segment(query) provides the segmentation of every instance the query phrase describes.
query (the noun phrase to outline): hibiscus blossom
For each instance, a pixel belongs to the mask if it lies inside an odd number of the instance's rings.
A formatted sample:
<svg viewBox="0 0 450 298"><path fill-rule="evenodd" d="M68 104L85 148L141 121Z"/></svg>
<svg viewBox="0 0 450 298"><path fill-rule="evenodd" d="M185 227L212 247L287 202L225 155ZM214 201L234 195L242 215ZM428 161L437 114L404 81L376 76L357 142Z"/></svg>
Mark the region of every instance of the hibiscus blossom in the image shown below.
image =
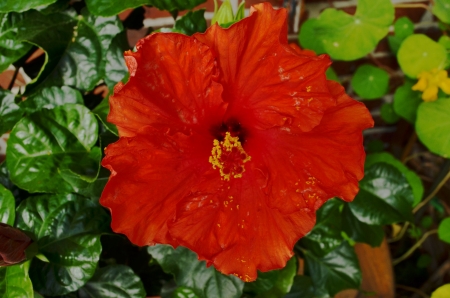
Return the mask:
<svg viewBox="0 0 450 298"><path fill-rule="evenodd" d="M126 52L125 57L130 73L129 83L117 85L110 99L111 109L108 120L118 126L120 141L108 146L102 164L112 173L99 202L112 212L112 228L116 232L125 234L134 243L141 246L159 243L188 247L224 274L233 274L245 281L255 281L258 272L281 268L293 254L293 245L314 227L316 210L328 199L335 196L350 202L358 192L358 181L362 178L365 155L362 145L362 130L372 126L373 122L365 106L347 96L339 84L326 80L325 72L331 62L327 55L315 56L287 44L286 10L273 10L269 3L253 6L251 15L227 29L214 25L205 32L191 37L173 33L153 34L141 40L136 47L136 52Z"/></svg>

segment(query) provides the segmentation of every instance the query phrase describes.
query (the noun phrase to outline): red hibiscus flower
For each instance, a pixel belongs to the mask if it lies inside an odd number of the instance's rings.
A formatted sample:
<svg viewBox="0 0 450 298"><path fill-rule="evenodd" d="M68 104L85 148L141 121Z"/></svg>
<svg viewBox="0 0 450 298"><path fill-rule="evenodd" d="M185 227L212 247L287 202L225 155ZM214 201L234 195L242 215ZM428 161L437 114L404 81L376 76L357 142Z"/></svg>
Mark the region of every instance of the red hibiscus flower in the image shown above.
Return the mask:
<svg viewBox="0 0 450 298"><path fill-rule="evenodd" d="M6 224L0 223L0 266L10 266L21 262L26 260L25 249L31 244L32 240L20 230L10 226Z"/></svg>
<svg viewBox="0 0 450 298"><path fill-rule="evenodd" d="M362 130L374 124L364 105L349 98L339 84L326 80L325 72L330 64L328 55L314 56L287 45L286 10L275 10L266 3L253 6L251 15L227 29L214 25L204 33L190 37L179 34L153 34L138 42L135 52L127 52L125 57L130 73L129 83L117 85L110 100L109 121L117 125L120 135L119 141L107 147L102 164L112 172L101 198L101 204L111 210L113 231L127 235L133 243L141 246L162 243L188 247L224 274L234 274L245 281L254 281L258 270L266 271L283 267L291 256L294 244L312 229L315 222L315 211L328 199L335 196L351 202L358 190L358 181L362 178L365 155L362 145Z"/></svg>

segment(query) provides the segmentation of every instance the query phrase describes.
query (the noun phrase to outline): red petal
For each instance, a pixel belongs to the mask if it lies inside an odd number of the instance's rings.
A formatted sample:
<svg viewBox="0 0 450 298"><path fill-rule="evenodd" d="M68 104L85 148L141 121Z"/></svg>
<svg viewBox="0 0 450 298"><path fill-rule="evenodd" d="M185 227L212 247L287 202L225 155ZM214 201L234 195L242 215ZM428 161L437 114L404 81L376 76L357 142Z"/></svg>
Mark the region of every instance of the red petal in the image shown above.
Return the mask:
<svg viewBox="0 0 450 298"><path fill-rule="evenodd" d="M25 250L32 242L30 238L20 230L5 224L0 223L0 266L7 266L16 264L21 262L26 259Z"/></svg>
<svg viewBox="0 0 450 298"><path fill-rule="evenodd" d="M124 84L117 84L114 95L110 97L111 110L107 120L117 125L121 136L134 136L139 129L146 125L182 131L188 127L197 125L202 119L218 113L212 111L225 109L221 96L222 87L214 81L218 75L214 59L208 47L200 43L194 38L179 34L170 34L153 34L141 40L136 46L137 52L128 51L124 54L130 73L129 83Z"/></svg>
<svg viewBox="0 0 450 298"><path fill-rule="evenodd" d="M268 2L254 6L254 11L250 16L235 24L228 29L224 29L217 25L212 26L203 34L197 34L193 36L209 46L217 58L220 75L220 82L224 87L224 93L223 98L230 103L228 110L228 115L238 116L242 124L255 126L263 129L282 125L287 121L297 126L303 131L309 131L319 123L324 111L330 106L334 106L335 102L329 93L326 82L325 71L330 63L328 56L324 55L316 57L300 55L287 44L286 9L274 10ZM249 118L246 124L244 118Z"/></svg>
<svg viewBox="0 0 450 298"><path fill-rule="evenodd" d="M271 206L288 213L303 208L308 208L316 210L329 198L336 196L348 201L352 201L358 191L358 181L362 179L364 171L365 152L362 144L362 130L373 126L373 121L365 105L352 99L346 95L343 88L336 82L328 81L330 90L337 101L338 105L327 110L318 126L306 133L297 133L292 131L288 125L279 129L253 132L253 143L249 140L246 150L254 158L266 163L268 169L264 171L270 178L268 182L272 190Z"/></svg>
<svg viewBox="0 0 450 298"><path fill-rule="evenodd" d="M131 241L138 245L148 245L156 243L165 243L176 245L177 241L173 240L168 233L167 224L174 217L177 203L190 192L191 188L202 176L205 171L214 171L207 160L211 150L212 138L193 136L186 136L180 133L170 136L150 127L141 130L134 138L122 138L117 142L108 146L106 150L106 155L101 164L111 170L111 176L101 196L100 203L111 210L112 216L112 228L115 232L126 234Z"/></svg>

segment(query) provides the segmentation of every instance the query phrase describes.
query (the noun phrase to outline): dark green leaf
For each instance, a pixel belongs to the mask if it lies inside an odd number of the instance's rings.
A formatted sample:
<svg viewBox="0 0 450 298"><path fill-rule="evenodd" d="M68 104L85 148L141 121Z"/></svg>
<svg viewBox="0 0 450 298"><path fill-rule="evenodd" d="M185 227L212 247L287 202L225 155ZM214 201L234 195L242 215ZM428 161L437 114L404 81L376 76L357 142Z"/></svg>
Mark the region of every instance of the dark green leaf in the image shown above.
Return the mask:
<svg viewBox="0 0 450 298"><path fill-rule="evenodd" d="M348 204L352 212L360 221L370 225L383 225L406 221L412 221L412 205L414 201L414 196L411 187L403 174L396 167L383 162L379 162L366 169L364 178L360 182L360 191L353 202Z"/></svg>
<svg viewBox="0 0 450 298"><path fill-rule="evenodd" d="M358 260L353 248L347 242L343 242L339 247L323 257L319 257L308 251L304 252L305 260L305 264L312 281L315 288L324 288L328 291L329 295L333 296L337 293L345 289L358 289L361 283L361 272L360 272Z"/></svg>
<svg viewBox="0 0 450 298"><path fill-rule="evenodd" d="M0 14L0 73L2 72L11 64L27 53L31 49L31 45L17 40L17 34L20 28L16 25L23 19L23 14L13 13L7 14ZM2 5L0 1L0 3L0 8Z"/></svg>
<svg viewBox="0 0 450 298"><path fill-rule="evenodd" d="M94 275L83 287L79 289L79 298L132 298L145 297L146 295L144 287L140 279L129 267L122 265L112 265L99 269L97 269Z"/></svg>
<svg viewBox="0 0 450 298"><path fill-rule="evenodd" d="M402 17L398 19L397 20L394 25L394 31L396 36L403 39L414 33L414 25L412 21L407 17Z"/></svg>
<svg viewBox="0 0 450 298"><path fill-rule="evenodd" d="M2 185L0 185L0 223L4 223L9 225L12 226L14 225L15 217L15 201L14 197L11 192Z"/></svg>
<svg viewBox="0 0 450 298"><path fill-rule="evenodd" d="M397 55L399 49L404 39L401 38L397 36L392 35L388 35L387 38L389 46L392 52L396 55Z"/></svg>
<svg viewBox="0 0 450 298"><path fill-rule="evenodd" d="M412 90L412 86L416 83L408 79L407 79L403 85L397 88L394 94L394 102L393 104L395 112L402 117L412 124L414 124L416 120L417 110L419 106L422 101L421 96L421 92L415 91Z"/></svg>
<svg viewBox="0 0 450 298"><path fill-rule="evenodd" d="M84 105L83 98L80 92L76 90L66 86L56 87L44 88L20 103L20 107L22 108L24 112L30 114L45 108L46 109L52 109L58 106L70 103Z"/></svg>
<svg viewBox="0 0 450 298"><path fill-rule="evenodd" d="M360 242L369 244L373 247L377 247L381 244L384 237L384 232L382 226L378 225L370 225L360 221L353 214L347 204L345 206L342 213L342 222L343 230L347 235L349 237L356 242Z"/></svg>
<svg viewBox="0 0 450 298"><path fill-rule="evenodd" d="M441 221L441 222L439 225L438 231L438 235L441 240L445 242L450 243L450 217L448 217Z"/></svg>
<svg viewBox="0 0 450 298"><path fill-rule="evenodd" d="M9 91L0 89L0 137L4 133L10 131L17 121L19 121L23 114L23 112L20 108L15 102L15 96Z"/></svg>
<svg viewBox="0 0 450 298"><path fill-rule="evenodd" d="M93 113L97 115L97 116L109 131L116 135L118 135L118 131L116 126L113 124L107 121L107 117L109 113L110 109L109 104L109 97L105 97L101 102L96 108L92 110Z"/></svg>
<svg viewBox="0 0 450 298"><path fill-rule="evenodd" d="M93 147L97 139L98 124L96 118L86 107L75 104L67 104L50 110L44 109L23 118L18 122L12 131L8 143L6 158L8 169L10 173L10 179L18 186L30 192L54 192L58 193L71 192L87 186L87 182L93 182L97 176L101 154L100 148Z"/></svg>
<svg viewBox="0 0 450 298"><path fill-rule="evenodd" d="M397 168L405 177L412 188L414 196L414 201L413 206L416 206L422 199L424 191L423 185L421 180L419 176L413 171L407 168L405 165L390 154L386 152L381 152L383 153L371 154L367 155L365 166L367 168L371 167L374 163L382 162L387 163Z"/></svg>
<svg viewBox="0 0 450 298"><path fill-rule="evenodd" d="M123 32L115 36L111 43L109 48L106 54L105 77L105 82L109 89L109 90L113 90L114 86L125 78L128 73L128 69L126 66L124 58L124 51L129 49L126 33L124 30Z"/></svg>
<svg viewBox="0 0 450 298"><path fill-rule="evenodd" d="M262 298L274 298L281 297L290 291L297 269L296 258L294 257L289 260L284 268L279 270L274 270L267 272L258 272L258 276L256 281L250 283L246 283L244 287L244 291L251 293L257 297Z"/></svg>
<svg viewBox="0 0 450 298"><path fill-rule="evenodd" d="M354 15L350 15L341 10L330 8L324 10L313 24L313 33L311 38L314 38L321 42L325 50L333 59L350 61L360 58L372 51L381 39L386 36L394 18L394 8L390 0L378 0L375 6L371 0L358 0L357 9Z"/></svg>
<svg viewBox="0 0 450 298"><path fill-rule="evenodd" d="M301 245L311 251L318 256L324 256L337 247L342 243L341 228L342 217L340 208L342 207L343 203L337 199L332 199L325 203L318 211L316 224L311 232L301 239Z"/></svg>
<svg viewBox="0 0 450 298"><path fill-rule="evenodd" d="M2 0L0 3L0 12L8 12L15 11L20 12L28 10L34 8L36 8L54 3L57 0Z"/></svg>
<svg viewBox="0 0 450 298"><path fill-rule="evenodd" d="M325 50L322 41L316 37L315 32L315 27L318 21L317 22L317 19L310 18L312 19L307 19L302 25L300 29L299 38L299 42L300 44L303 48L313 50L316 54L320 54L325 53Z"/></svg>
<svg viewBox="0 0 450 298"><path fill-rule="evenodd" d="M339 77L338 76L332 67L329 67L326 72L326 76L328 80L333 80L339 83L340 83Z"/></svg>
<svg viewBox="0 0 450 298"><path fill-rule="evenodd" d="M389 80L389 76L387 72L377 67L367 64L358 67L351 81L351 84L355 92L363 99L376 99L381 97L386 94L388 90Z"/></svg>
<svg viewBox="0 0 450 298"><path fill-rule="evenodd" d="M161 10L165 10L170 11L178 10L178 11L191 9L200 4L206 2L206 0L129 0L125 1L119 0L86 0L86 4L90 12L95 15L104 16L112 16L116 15L125 10L131 8L135 8L141 6L145 4L154 6Z"/></svg>
<svg viewBox="0 0 450 298"><path fill-rule="evenodd" d="M330 298L330 296L327 292L323 287L319 288L315 288L312 282L311 277L302 275L297 275L299 276L295 276L293 284L291 290L288 294L283 297L286 298Z"/></svg>
<svg viewBox="0 0 450 298"><path fill-rule="evenodd" d="M174 29L182 33L190 36L195 33L199 32L203 33L206 29L207 25L204 15L205 9L194 11L189 12L178 20L177 20L175 24Z"/></svg>
<svg viewBox="0 0 450 298"><path fill-rule="evenodd" d="M167 245L157 245L148 247L148 251L158 262L162 267L165 272L173 274L177 285L192 288L198 297L218 297L229 298L241 296L244 283L236 277L231 275L229 276L224 275L217 271L212 267L207 268L205 261L199 261L196 254L188 249L180 246L175 249Z"/></svg>
<svg viewBox="0 0 450 298"><path fill-rule="evenodd" d="M105 230L109 223L108 216L102 208L89 200L72 194L64 195L43 195L30 198L22 202L17 209L17 227L31 233L39 244L39 251L49 262L44 262L37 259L33 260L30 270L30 276L33 281L34 288L42 294L51 296L65 294L76 290L85 284L94 274L101 251L101 247L99 234Z"/></svg>
<svg viewBox="0 0 450 298"><path fill-rule="evenodd" d="M171 297L182 298L199 298L191 288L185 287L179 287L177 288L176 288Z"/></svg>
<svg viewBox="0 0 450 298"><path fill-rule="evenodd" d="M450 98L441 98L433 102L425 102L421 103L418 109L417 114L416 129L418 137L429 150L446 158L450 156L450 134L448 133L450 130Z"/></svg>
<svg viewBox="0 0 450 298"><path fill-rule="evenodd" d="M17 265L6 267L0 267L0 297L5 298L28 298L33 297L33 286L29 277L28 276L28 270L29 264L25 263L26 264Z"/></svg>
<svg viewBox="0 0 450 298"><path fill-rule="evenodd" d="M385 122L389 124L393 124L399 121L400 120L400 116L396 114L392 103L385 103L381 106L380 111L381 117L383 120Z"/></svg>
<svg viewBox="0 0 450 298"><path fill-rule="evenodd" d="M447 53L445 48L443 45L439 44L423 34L413 34L406 38L402 44L397 54L397 58L403 72L411 78L416 78L422 71L430 71L436 68L441 69L445 65L447 58Z"/></svg>

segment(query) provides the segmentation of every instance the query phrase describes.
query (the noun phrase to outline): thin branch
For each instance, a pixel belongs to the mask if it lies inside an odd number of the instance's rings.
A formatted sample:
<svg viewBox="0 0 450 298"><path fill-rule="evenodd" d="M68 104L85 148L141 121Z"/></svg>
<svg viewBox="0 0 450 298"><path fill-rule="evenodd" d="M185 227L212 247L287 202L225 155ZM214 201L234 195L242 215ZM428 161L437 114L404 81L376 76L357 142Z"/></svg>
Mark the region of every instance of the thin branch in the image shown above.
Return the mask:
<svg viewBox="0 0 450 298"><path fill-rule="evenodd" d="M388 243L392 243L397 241L401 239L404 235L406 232L410 224L409 222L406 222L403 226L400 232L393 238L387 240Z"/></svg>
<svg viewBox="0 0 450 298"><path fill-rule="evenodd" d="M403 285L397 284L396 287L400 289L402 289L413 292L424 298L428 298L431 296L429 296L425 293L419 289Z"/></svg>
<svg viewBox="0 0 450 298"><path fill-rule="evenodd" d="M401 159L402 163L404 163L405 164L410 153L417 139L417 135L416 132L413 132L409 139L407 144L406 144L405 148L402 153Z"/></svg>
<svg viewBox="0 0 450 298"><path fill-rule="evenodd" d="M438 184L428 196L413 209L413 213L415 213L421 208L429 202L439 191L445 184L450 178L450 171L448 171L446 175Z"/></svg>
<svg viewBox="0 0 450 298"><path fill-rule="evenodd" d="M430 235L435 234L439 231L436 229L434 230L432 230L425 233L424 234L421 239L417 242L404 254L398 258L393 260L392 262L393 266L397 265L398 264L409 257L414 251L422 245L422 244Z"/></svg>
<svg viewBox="0 0 450 298"><path fill-rule="evenodd" d="M424 4L420 3L415 4L411 3L407 4L396 4L395 3L394 8L423 8L423 9L431 11L431 8L428 6Z"/></svg>

